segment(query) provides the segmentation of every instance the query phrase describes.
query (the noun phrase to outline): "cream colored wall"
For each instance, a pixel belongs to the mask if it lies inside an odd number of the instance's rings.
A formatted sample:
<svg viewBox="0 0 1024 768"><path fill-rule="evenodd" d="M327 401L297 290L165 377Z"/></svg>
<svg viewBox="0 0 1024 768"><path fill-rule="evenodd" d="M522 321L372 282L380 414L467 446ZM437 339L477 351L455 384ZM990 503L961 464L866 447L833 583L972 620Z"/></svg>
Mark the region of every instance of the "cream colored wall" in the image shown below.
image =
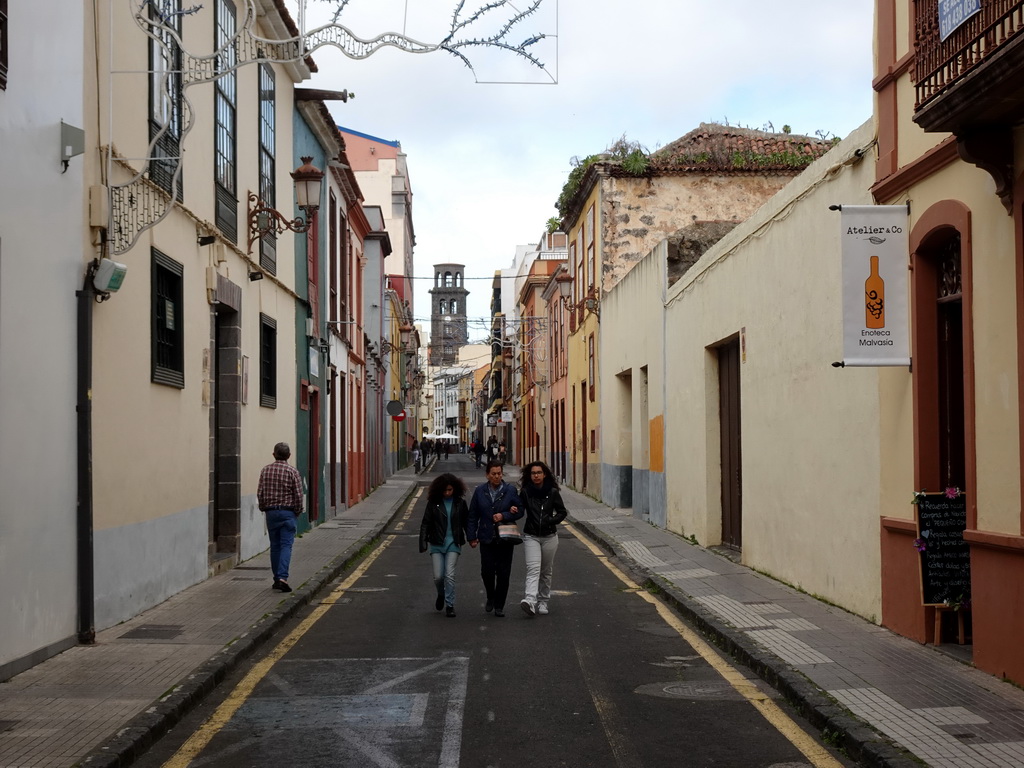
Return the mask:
<svg viewBox="0 0 1024 768"><path fill-rule="evenodd" d="M637 441L643 430L632 411L632 402L622 402L623 394L614 380L626 371L631 375L633 399L639 396L640 368L648 366L649 393L648 408L650 419L663 413L664 395L664 302L663 291L666 248L664 239L650 254L637 264L621 282L602 299L601 332L602 385L598 389L602 418L601 461L606 464L621 465L629 464L638 469L648 469L643 448Z"/></svg>
<svg viewBox="0 0 1024 768"><path fill-rule="evenodd" d="M582 489L582 468L585 452L587 464L587 492L593 496L600 487L600 436L599 421L600 417L601 375L600 338L601 326L594 312L586 312L583 320L569 336L567 342L568 361L566 399L568 466L572 464L575 445L575 486ZM580 219L575 222L568 233L569 242L577 240L577 256L584 261L584 280L587 286L590 282L585 242L580 236L580 228L586 223L586 213L592 204L597 206L597 211L601 211L602 183L597 183L581 207ZM582 382L589 382L589 337L593 333L595 337L595 370L594 383L598 391L595 402L582 398ZM602 268L604 227L599 214L595 245L597 253L598 269ZM590 430L598 430L598 450L590 452ZM586 432L583 431L583 408L587 409ZM587 292L585 288L574 297L581 297ZM568 264L575 281L574 265Z"/></svg>
<svg viewBox="0 0 1024 768"><path fill-rule="evenodd" d="M945 133L927 133L909 120L900 120L897 139L898 161L900 166L905 166L935 147L950 135ZM897 82L897 108L900 115L913 115L916 98L913 84L906 75Z"/></svg>
<svg viewBox="0 0 1024 768"><path fill-rule="evenodd" d="M258 258L258 246L247 264L244 254L247 236L245 190L259 189L256 149L258 139L257 65L239 68L238 134L239 245L197 246L197 223L213 220L212 85L189 87L185 96L195 104L193 129L186 137L183 165L184 203L143 235L133 249L118 258L130 267L124 286L111 301L97 307L95 385L96 527L101 528L134 523L209 503L209 409L203 402L203 353L210 348L211 321L206 289L207 267L212 267L242 287L243 355L249 357L249 404L243 407L242 496L255 493L259 468L270 461L271 446L282 439L295 445L295 349L294 240L288 233L278 238L277 277L250 283L246 275ZM150 315L150 251L153 246L184 266L185 390L150 383L150 324L137 321ZM115 75L112 127L115 147L131 147L132 157L144 155L148 130L138 117L147 101L146 77ZM278 66L276 120L278 209L287 215L293 211L291 171L293 111L291 77ZM259 315L260 311L278 320L278 408L259 407ZM145 70L145 47L141 33L129 17L116 34L115 59ZM185 28L185 41L212 38L209 14L196 14ZM138 503L135 499L156 492L159 503ZM124 183L129 174L118 167L113 181ZM160 463L154 463L154 440L160 447ZM226 263L216 265L216 252L224 253ZM134 169L144 167L142 160L129 161ZM125 41L138 38L138 46Z"/></svg>
<svg viewBox="0 0 1024 768"><path fill-rule="evenodd" d="M669 350L666 366L666 464L669 529L696 535L701 544L719 544L721 532L717 376L713 346L742 332L745 352L740 369L743 515L743 563L870 618L880 614L879 506L883 493L907 500L912 481L906 461L899 477L890 472L882 486L880 412L899 420L885 431L888 436L910 434L908 400L911 380L908 370L863 368L835 369L829 364L841 356L841 336L839 216L827 209L832 203L869 204L874 168L869 159L855 160L854 151L870 145L873 135L870 121L852 134L708 252L668 293L666 327Z"/></svg>
<svg viewBox="0 0 1024 768"><path fill-rule="evenodd" d="M129 267L122 290L94 309L93 443L97 569L97 624L100 628L130 617L208 575L210 448L209 370L203 362L212 354L212 319L208 279L220 274L240 287L241 354L248 358L248 402L241 407L240 481L241 505L240 557L246 558L267 546L262 519L254 499L260 467L272 461L272 445L283 440L296 447L296 316L294 238L289 232L278 238L276 275L250 283L246 273L258 267L258 251L247 257L246 191L258 189L258 66L250 63L238 69L238 240L200 247L196 235L213 233L213 86L190 86L185 93L193 108L194 125L183 141L184 199L163 220L146 230L128 252L114 256ZM110 74L109 18L103 16L95 26L101 36L95 51L87 51L85 186L124 182L145 165L148 129L147 39L123 3L99 4L100 15L113 11L113 68L129 74ZM151 246L158 249L183 267L184 389L151 382ZM276 133L276 209L293 219L293 85L304 69L275 65L277 92ZM277 320L277 408L259 406L260 312ZM184 18L185 48L199 55L212 47L212 8ZM109 176L99 148L112 143L123 159L113 164Z"/></svg>

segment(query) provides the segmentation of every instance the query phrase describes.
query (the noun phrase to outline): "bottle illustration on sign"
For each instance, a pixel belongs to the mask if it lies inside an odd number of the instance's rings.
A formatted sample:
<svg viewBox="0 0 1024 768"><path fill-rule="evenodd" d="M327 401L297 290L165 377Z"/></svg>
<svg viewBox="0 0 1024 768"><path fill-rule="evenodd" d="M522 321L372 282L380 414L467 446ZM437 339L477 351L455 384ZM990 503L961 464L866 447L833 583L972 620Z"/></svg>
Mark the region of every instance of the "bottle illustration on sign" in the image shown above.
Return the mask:
<svg viewBox="0 0 1024 768"><path fill-rule="evenodd" d="M884 281L879 274L879 257L874 255L870 257L870 274L865 283L865 327L869 329L880 329L885 327Z"/></svg>

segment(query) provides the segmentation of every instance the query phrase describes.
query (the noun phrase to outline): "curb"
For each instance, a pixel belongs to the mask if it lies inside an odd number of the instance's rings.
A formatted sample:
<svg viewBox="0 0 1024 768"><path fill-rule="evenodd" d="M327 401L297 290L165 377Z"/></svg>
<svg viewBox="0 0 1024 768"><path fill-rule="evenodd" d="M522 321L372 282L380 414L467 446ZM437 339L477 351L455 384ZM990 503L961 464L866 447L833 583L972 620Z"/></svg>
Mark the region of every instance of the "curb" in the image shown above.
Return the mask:
<svg viewBox="0 0 1024 768"><path fill-rule="evenodd" d="M636 562L609 537L587 522L574 518L569 514L573 524L618 559L638 584L656 591L710 642L733 659L746 666L783 695L809 723L823 734L827 732L836 736L835 747L867 768L921 768L921 762L840 705L815 684L773 655L759 648L744 634L734 629L669 582Z"/></svg>
<svg viewBox="0 0 1024 768"><path fill-rule="evenodd" d="M379 539L418 488L414 482L386 518L318 571L305 583L293 591L291 599L285 599L280 607L257 621L244 633L173 686L170 691L133 718L113 735L95 747L74 765L92 768L123 768L132 764L214 690L227 674L272 638L282 624L308 604L338 576L366 556L364 550Z"/></svg>

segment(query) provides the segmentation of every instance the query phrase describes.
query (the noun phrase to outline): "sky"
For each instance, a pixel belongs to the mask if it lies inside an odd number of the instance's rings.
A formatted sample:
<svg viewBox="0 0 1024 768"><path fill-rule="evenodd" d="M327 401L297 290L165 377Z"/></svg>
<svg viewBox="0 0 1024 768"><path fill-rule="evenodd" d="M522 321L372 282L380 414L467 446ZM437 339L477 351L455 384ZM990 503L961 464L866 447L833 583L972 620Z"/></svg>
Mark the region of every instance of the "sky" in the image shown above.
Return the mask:
<svg viewBox="0 0 1024 768"><path fill-rule="evenodd" d="M517 244L538 243L575 159L602 151L623 136L653 152L708 121L776 131L788 124L796 134L844 137L871 117L873 0L724 0L542 0L538 10L515 27L509 38L515 43L538 34L546 36L531 49L544 66L539 68L507 51L466 48L473 70L448 52L412 53L385 47L366 59L352 60L333 47L322 47L312 54L320 72L302 86L351 91L356 96L347 103L327 103L339 125L399 143L406 155L413 194L414 256L416 319L428 330L433 263L450 262L465 264L470 341L485 335L483 319L489 315L490 286L495 270L511 267ZM435 44L447 35L458 0L347 0L337 21L363 40L385 32L400 32L422 43ZM304 27L307 31L329 22L340 0L306 0ZM462 36L483 37L511 17L508 6L492 12ZM462 20L484 3L464 0ZM511 8L525 9L535 0L509 0ZM299 0L287 0L297 20Z"/></svg>

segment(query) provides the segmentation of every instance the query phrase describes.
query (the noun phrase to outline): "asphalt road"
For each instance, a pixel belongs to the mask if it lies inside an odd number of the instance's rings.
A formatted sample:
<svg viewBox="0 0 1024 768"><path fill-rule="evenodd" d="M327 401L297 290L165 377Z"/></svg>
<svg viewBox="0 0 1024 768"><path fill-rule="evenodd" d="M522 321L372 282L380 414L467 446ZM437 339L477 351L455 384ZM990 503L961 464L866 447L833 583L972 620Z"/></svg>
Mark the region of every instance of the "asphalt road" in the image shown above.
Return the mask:
<svg viewBox="0 0 1024 768"><path fill-rule="evenodd" d="M677 766L773 768L853 765L801 731L798 717L788 739L761 712L787 710L771 690L745 672L726 671L732 683L680 634L676 617L614 573L605 557L567 529L560 532L549 615L529 617L519 610L524 574L523 551L517 550L505 619L485 612L478 551L465 547L460 559L455 619L435 610L429 555L418 553L417 535L426 491L399 517L364 569L348 576L279 636L285 643L241 670L137 764L143 766L332 766L348 768L556 766L626 768ZM453 456L438 469L456 469L470 487L484 480L470 458Z"/></svg>

